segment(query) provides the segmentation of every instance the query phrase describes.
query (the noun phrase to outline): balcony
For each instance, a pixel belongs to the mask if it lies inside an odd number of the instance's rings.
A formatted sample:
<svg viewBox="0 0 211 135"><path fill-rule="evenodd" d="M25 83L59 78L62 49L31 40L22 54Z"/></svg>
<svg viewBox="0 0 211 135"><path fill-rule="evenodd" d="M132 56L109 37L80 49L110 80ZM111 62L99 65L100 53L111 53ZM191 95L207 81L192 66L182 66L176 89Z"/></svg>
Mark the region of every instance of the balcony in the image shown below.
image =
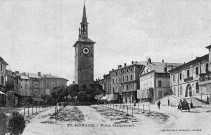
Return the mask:
<svg viewBox="0 0 211 135"><path fill-rule="evenodd" d="M211 75L209 74L200 74L199 83L199 85L208 84L210 83L211 85Z"/></svg>
<svg viewBox="0 0 211 135"><path fill-rule="evenodd" d="M187 82L193 80L193 77L187 77L189 78L185 78L184 81L185 82Z"/></svg>

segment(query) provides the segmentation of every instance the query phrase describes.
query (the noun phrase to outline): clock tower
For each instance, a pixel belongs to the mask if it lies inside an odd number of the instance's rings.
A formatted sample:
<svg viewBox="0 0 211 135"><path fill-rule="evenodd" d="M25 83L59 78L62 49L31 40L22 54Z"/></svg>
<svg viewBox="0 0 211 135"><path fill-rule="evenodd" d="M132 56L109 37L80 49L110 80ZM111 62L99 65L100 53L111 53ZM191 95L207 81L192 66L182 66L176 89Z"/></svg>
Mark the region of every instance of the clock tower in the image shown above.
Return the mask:
<svg viewBox="0 0 211 135"><path fill-rule="evenodd" d="M79 32L78 41L76 41L74 45L75 51L75 83L79 85L94 83L94 46L95 42L88 38L88 24L86 14L86 8L84 3L83 12L82 21L80 24Z"/></svg>

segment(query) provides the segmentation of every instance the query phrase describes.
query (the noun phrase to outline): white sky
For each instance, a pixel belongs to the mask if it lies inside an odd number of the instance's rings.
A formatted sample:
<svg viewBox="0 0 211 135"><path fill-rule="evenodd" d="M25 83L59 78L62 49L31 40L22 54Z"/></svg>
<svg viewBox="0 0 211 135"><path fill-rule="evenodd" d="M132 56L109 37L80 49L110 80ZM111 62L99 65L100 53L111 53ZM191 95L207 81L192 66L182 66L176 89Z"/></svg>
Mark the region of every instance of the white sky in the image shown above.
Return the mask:
<svg viewBox="0 0 211 135"><path fill-rule="evenodd" d="M95 78L101 77L113 68L117 68L118 65L125 63L131 63L131 61L141 61L146 60L146 57L151 57L152 61L160 61L163 59L167 62L186 62L191 60L198 56L206 55L208 51L205 47L211 44L211 1L207 0L124 0L86 0L87 17L89 24L89 38L96 42L95 47ZM0 0L0 56L4 58L9 65L7 69L29 72L35 72L49 73L66 78L72 82L74 79L74 50L73 45L78 38L78 31L79 25L82 19L83 0Z"/></svg>

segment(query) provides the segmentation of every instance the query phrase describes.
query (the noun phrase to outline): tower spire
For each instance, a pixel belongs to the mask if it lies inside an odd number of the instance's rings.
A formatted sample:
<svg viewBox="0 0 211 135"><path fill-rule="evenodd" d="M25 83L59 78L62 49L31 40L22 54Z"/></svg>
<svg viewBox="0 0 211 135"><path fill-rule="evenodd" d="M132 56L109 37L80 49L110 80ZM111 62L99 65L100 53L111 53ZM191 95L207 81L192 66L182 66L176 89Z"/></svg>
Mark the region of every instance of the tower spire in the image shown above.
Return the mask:
<svg viewBox="0 0 211 135"><path fill-rule="evenodd" d="M84 1L83 13L82 18L82 22L80 23L81 27L79 31L79 38L82 37L88 37L88 24L87 20L86 11L85 3Z"/></svg>
<svg viewBox="0 0 211 135"><path fill-rule="evenodd" d="M86 12L85 1L84 1L83 14L82 18L82 22L80 22L85 24L86 23L87 25L87 21Z"/></svg>

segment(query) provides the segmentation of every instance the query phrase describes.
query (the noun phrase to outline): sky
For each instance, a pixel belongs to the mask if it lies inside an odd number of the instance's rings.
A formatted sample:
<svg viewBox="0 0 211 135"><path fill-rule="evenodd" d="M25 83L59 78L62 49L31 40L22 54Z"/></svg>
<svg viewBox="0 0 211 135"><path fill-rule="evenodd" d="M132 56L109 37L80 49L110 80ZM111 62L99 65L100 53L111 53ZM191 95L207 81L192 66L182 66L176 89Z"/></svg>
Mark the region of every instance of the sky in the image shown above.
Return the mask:
<svg viewBox="0 0 211 135"><path fill-rule="evenodd" d="M89 25L89 38L96 42L95 47L94 66L95 78L101 78L111 70L117 68L117 66L125 63L129 64L133 61L145 61L148 56L155 62L162 61L163 58L165 62L176 62L180 63L187 62L208 53L208 51L205 47L211 44L211 1L207 0L116 0L85 0L87 17ZM84 0L0 0L0 55L8 64L7 69L12 71L29 72L35 73L40 72L44 74L50 73L54 75L68 79L70 84L74 79L74 44L78 38L78 30L82 17Z"/></svg>

